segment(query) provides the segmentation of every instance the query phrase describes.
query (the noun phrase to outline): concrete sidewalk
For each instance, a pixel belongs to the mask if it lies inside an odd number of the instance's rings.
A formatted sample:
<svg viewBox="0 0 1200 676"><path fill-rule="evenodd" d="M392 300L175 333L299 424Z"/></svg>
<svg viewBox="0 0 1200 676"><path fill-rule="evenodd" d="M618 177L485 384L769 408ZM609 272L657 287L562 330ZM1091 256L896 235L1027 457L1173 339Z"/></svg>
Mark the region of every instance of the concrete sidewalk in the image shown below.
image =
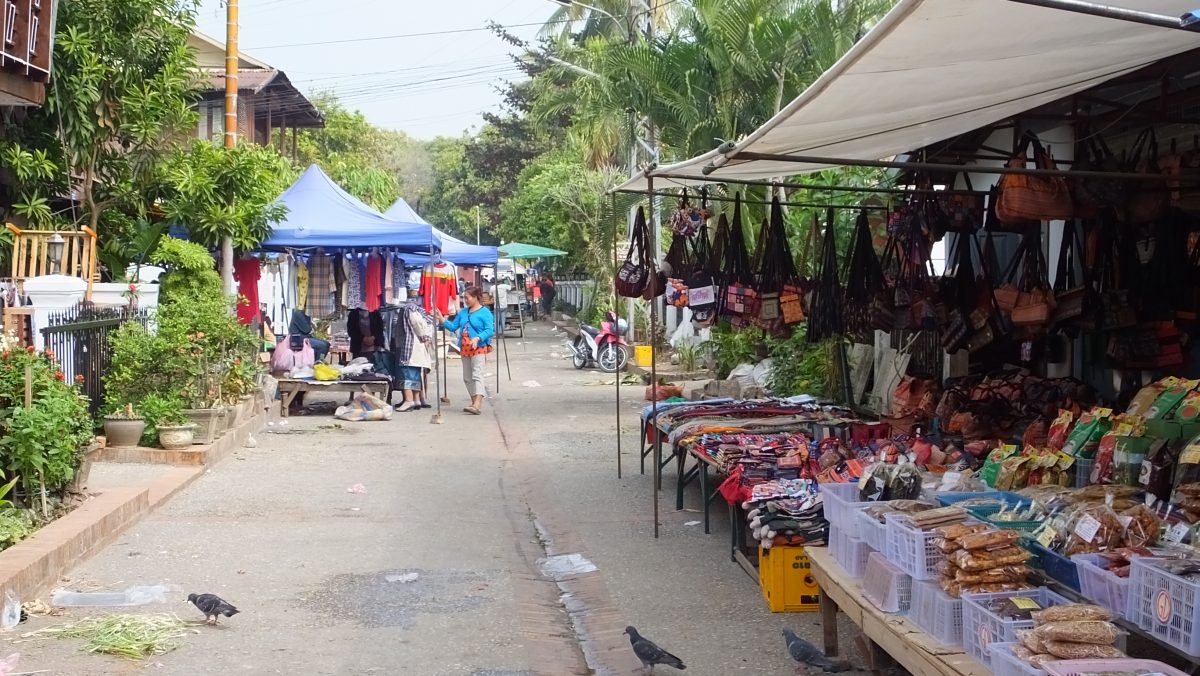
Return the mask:
<svg viewBox="0 0 1200 676"><path fill-rule="evenodd" d="M791 673L779 628L787 624L814 641L819 638L816 615L771 615L757 588L728 557L728 531L719 515L712 535L703 535L696 511L673 512L673 469L664 480L661 540L652 538L650 477L636 474L637 417L643 388L621 388L625 477L616 479L613 376L575 370L561 356L561 339L544 324L529 324L525 338L507 341L513 380L503 379L483 417L466 416L458 361L449 362L449 393L455 404L444 409L445 425L430 425L429 411L396 415L389 423L338 423L327 417L294 417L258 436L258 448L237 451L76 571L67 586L118 590L137 584L173 584L183 589L178 605L141 607L133 612L174 612L191 620L200 614L182 601L186 592L217 592L243 611L217 628L198 626L177 651L147 660L153 673L187 675L232 672L255 674L396 674L498 676L636 673L638 665L621 630L629 623L685 660L692 675ZM38 640L12 645L24 655L19 669L87 675L141 673L145 664L78 652L76 641ZM558 581L540 573L542 557L578 552L597 567L593 572ZM21 631L47 626L63 618L33 618ZM347 492L361 482L366 494ZM487 368L493 386L497 364Z"/></svg>

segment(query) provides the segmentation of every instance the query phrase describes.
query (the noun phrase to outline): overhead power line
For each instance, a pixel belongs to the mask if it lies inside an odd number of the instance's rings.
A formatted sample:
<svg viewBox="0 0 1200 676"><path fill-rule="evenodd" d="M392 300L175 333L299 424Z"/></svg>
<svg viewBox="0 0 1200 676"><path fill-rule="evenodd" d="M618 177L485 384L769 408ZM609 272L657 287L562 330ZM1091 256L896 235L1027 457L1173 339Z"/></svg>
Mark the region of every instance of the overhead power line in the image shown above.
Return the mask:
<svg viewBox="0 0 1200 676"><path fill-rule="evenodd" d="M492 30L489 26L425 32L351 38L335 40L248 47L247 50L259 50L328 45L411 38L450 35L474 32L488 31ZM501 28L510 28L542 26L575 22L568 20L550 22L534 22L506 25Z"/></svg>

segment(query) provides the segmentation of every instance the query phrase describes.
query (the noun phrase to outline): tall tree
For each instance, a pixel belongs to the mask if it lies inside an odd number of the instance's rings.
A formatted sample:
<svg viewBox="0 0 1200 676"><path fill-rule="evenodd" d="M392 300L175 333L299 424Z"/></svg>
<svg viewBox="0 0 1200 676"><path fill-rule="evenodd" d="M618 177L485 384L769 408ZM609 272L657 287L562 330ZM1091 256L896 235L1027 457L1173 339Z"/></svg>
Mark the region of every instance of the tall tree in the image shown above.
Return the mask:
<svg viewBox="0 0 1200 676"><path fill-rule="evenodd" d="M72 0L59 3L53 74L45 105L17 124L8 125L4 135L11 140L4 149L5 163L17 169L18 187L13 210L39 226L54 222L52 202L62 195L75 194L80 208L68 212L75 225L87 225L107 236L128 237L138 219L146 214L158 163L172 152L196 121L191 106L196 97L195 61L186 41L194 27L197 4L194 0Z"/></svg>

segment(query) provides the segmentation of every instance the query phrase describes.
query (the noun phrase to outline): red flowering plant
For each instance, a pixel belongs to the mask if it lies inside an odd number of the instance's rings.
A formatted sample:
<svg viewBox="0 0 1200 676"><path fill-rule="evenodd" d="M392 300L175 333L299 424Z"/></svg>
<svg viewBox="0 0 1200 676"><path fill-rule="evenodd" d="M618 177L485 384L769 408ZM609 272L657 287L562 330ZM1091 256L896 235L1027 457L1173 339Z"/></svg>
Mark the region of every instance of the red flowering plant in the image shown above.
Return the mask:
<svg viewBox="0 0 1200 676"><path fill-rule="evenodd" d="M5 476L19 478L25 497L40 495L42 485L51 493L61 492L71 480L82 461L83 450L93 437L93 425L86 397L82 396L77 385L68 381L52 351L39 351L31 346L24 348L16 347L6 340L0 353L0 464ZM26 373L29 377L31 404L26 406Z"/></svg>

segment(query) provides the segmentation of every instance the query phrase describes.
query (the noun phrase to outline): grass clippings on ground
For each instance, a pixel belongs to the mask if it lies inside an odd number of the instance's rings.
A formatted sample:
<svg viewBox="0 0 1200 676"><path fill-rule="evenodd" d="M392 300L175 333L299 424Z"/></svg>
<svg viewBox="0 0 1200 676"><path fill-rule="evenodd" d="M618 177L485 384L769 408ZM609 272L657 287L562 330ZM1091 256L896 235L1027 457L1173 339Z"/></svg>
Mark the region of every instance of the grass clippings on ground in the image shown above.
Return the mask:
<svg viewBox="0 0 1200 676"><path fill-rule="evenodd" d="M32 633L26 636L47 635L62 639L84 639L85 643L82 649L90 653L100 653L114 655L136 660L173 651L179 646L179 640L189 633L186 623L173 614L147 614L143 615L116 614L83 619L78 622L53 626Z"/></svg>

